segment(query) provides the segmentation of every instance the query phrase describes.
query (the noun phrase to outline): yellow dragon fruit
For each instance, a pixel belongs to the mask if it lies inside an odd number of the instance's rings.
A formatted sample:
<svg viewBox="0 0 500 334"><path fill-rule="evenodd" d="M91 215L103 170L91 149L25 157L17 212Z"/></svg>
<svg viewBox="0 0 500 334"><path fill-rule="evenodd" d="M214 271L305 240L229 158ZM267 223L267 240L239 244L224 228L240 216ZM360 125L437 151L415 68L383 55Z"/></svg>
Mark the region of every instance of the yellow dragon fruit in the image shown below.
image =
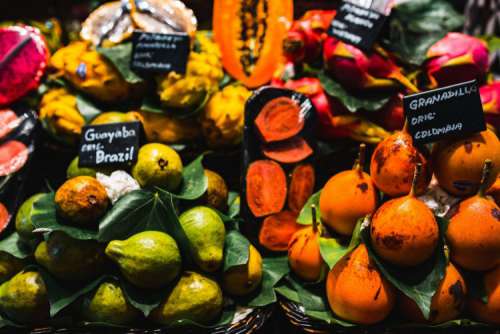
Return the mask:
<svg viewBox="0 0 500 334"><path fill-rule="evenodd" d="M169 115L152 112L141 111L140 114L146 136L148 142L158 142L168 144L180 143L192 141L201 138L201 130L199 122L195 119L185 119L175 118Z"/></svg>
<svg viewBox="0 0 500 334"><path fill-rule="evenodd" d="M200 32L196 34L195 44L197 47L189 55L186 71L184 75L175 72L171 72L163 76L157 77L158 85L158 93L164 106L174 108L180 108L185 109L195 107L201 104L206 97L218 90L219 84L224 75L221 60L221 55L217 45L213 41L206 33Z"/></svg>
<svg viewBox="0 0 500 334"><path fill-rule="evenodd" d="M242 139L244 120L244 114L245 102L252 93L242 85L230 85L225 87L222 91L215 93L208 102L201 117L202 131L209 147L216 148L227 147L236 145L240 143Z"/></svg>
<svg viewBox="0 0 500 334"><path fill-rule="evenodd" d="M57 71L56 75L62 76L71 83L74 87L95 98L103 102L111 103L125 100L133 93L134 87L125 81L117 69L100 54L92 48L89 42L76 41L71 43L67 46L58 50L50 60L50 66Z"/></svg>
<svg viewBox="0 0 500 334"><path fill-rule="evenodd" d="M50 134L68 144L75 144L78 142L82 128L85 123L84 119L78 110L77 105L76 97L70 93L64 88L56 88L58 89L53 89L44 94L40 104L40 119L43 125Z"/></svg>

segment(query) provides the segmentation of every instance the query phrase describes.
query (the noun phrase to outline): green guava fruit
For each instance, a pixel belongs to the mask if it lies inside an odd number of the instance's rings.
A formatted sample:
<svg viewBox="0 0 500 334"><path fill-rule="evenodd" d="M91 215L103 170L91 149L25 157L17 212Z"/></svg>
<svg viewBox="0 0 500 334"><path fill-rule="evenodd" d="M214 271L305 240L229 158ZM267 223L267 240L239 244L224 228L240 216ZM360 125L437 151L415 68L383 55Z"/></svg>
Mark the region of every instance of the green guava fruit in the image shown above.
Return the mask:
<svg viewBox="0 0 500 334"><path fill-rule="evenodd" d="M31 241L36 239L36 237L33 233L34 228L31 220L33 212L34 207L33 206L34 202L41 198L44 194L40 193L32 196L27 199L20 207L16 215L15 224L16 230L21 238L26 241Z"/></svg>

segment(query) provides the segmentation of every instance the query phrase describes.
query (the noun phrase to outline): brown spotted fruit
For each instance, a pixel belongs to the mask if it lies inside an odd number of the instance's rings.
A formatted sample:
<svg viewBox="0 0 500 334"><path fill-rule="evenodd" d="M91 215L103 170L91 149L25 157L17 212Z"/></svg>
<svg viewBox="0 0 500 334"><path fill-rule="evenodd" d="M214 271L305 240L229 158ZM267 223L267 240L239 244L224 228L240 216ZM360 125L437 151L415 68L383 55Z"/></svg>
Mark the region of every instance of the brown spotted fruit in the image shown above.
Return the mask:
<svg viewBox="0 0 500 334"><path fill-rule="evenodd" d="M95 178L87 176L78 176L66 181L57 191L55 195L55 202L58 214L62 217L73 223L88 227L90 223L96 225L98 220L106 211L109 205L109 199L106 190Z"/></svg>
<svg viewBox="0 0 500 334"><path fill-rule="evenodd" d="M457 318L462 312L464 308L466 300L466 295L467 291L465 282L460 273L452 263L448 263L445 274L432 298L431 302L429 318L425 319L420 309L414 301L402 294L399 301L399 308L404 317L413 322L420 323L424 323L437 324L449 321Z"/></svg>
<svg viewBox="0 0 500 334"><path fill-rule="evenodd" d="M492 169L490 175L486 181L487 188L493 184L500 171L500 142L495 133L488 129L484 131L464 138L459 140L449 140L440 142L434 145L432 155L435 175L440 186L452 195L466 197L477 193L481 179L482 168L485 160L489 158L492 162Z"/></svg>
<svg viewBox="0 0 500 334"><path fill-rule="evenodd" d="M480 300L473 298L470 299L468 303L468 308L474 317L475 319L494 325L500 326L500 265L497 268L489 272L484 275L484 285L486 294L488 298L486 303Z"/></svg>
<svg viewBox="0 0 500 334"><path fill-rule="evenodd" d="M428 160L425 148L417 149L414 144L411 135L407 132L406 127L402 131L398 131L388 137L378 144L374 151L371 159L370 172L371 177L377 188L390 197L395 197L405 195L409 193L412 185L412 178L417 163L422 164L422 175L419 179L415 190L417 194L424 193L431 179L432 175L431 165Z"/></svg>
<svg viewBox="0 0 500 334"><path fill-rule="evenodd" d="M377 206L377 191L370 175L363 171L365 151L365 145L361 143L359 157L352 170L343 171L333 176L326 184L321 192L319 204L322 221L334 231L343 235L351 235L358 220L363 217L374 212Z"/></svg>
<svg viewBox="0 0 500 334"><path fill-rule="evenodd" d="M366 325L374 324L383 320L389 315L393 308L395 303L396 293L394 288L381 274L368 254L367 248L364 244L360 244L357 248L343 257L333 268L328 274L326 286L326 293L330 307L335 314L344 319L354 323Z"/></svg>
<svg viewBox="0 0 500 334"><path fill-rule="evenodd" d="M306 281L316 282L323 278L326 267L326 265L320 253L319 239L322 235L322 228L316 218L316 208L314 205L311 207L313 219L312 225L295 232L288 245L288 260L290 268L297 276Z"/></svg>
<svg viewBox="0 0 500 334"><path fill-rule="evenodd" d="M478 194L459 203L457 210L450 219L447 231L446 236L450 250L450 257L452 261L465 269L477 271L483 271L492 269L500 264L500 208L493 200L485 195L485 189L487 186L492 167L492 162L488 159L484 165L482 181Z"/></svg>
<svg viewBox="0 0 500 334"><path fill-rule="evenodd" d="M394 265L407 267L414 266L422 263L431 257L435 250L438 243L439 233L439 229L433 213L423 202L416 198L415 194L418 181L422 168L421 164L417 163L410 193L406 196L390 200L383 204L375 213L372 219L370 231L372 244L375 251L380 257Z"/></svg>

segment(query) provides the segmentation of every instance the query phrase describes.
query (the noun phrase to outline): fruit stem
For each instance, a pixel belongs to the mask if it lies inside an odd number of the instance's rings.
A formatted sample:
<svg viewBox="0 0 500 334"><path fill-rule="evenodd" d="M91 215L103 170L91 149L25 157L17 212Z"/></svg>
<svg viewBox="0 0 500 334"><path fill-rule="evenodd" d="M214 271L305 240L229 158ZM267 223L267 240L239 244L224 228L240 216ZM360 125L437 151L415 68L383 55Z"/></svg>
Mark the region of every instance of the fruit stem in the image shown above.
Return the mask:
<svg viewBox="0 0 500 334"><path fill-rule="evenodd" d="M414 197L415 197L416 193L417 183L419 178L420 178L422 171L422 165L421 163L417 163L415 167L415 169L413 177L412 184L409 196Z"/></svg>
<svg viewBox="0 0 500 334"><path fill-rule="evenodd" d="M312 219L312 223L313 231L316 232L318 231L317 212L317 210L315 205L313 203L311 206Z"/></svg>
<svg viewBox="0 0 500 334"><path fill-rule="evenodd" d="M361 143L359 147L358 157L356 160L354 165L354 169L360 172L361 172L364 170L366 151L366 144L362 143Z"/></svg>
<svg viewBox="0 0 500 334"><path fill-rule="evenodd" d="M403 124L402 132L407 133L408 133L409 122L407 117L405 117L404 126Z"/></svg>
<svg viewBox="0 0 500 334"><path fill-rule="evenodd" d="M478 194L480 197L484 197L487 190L487 181L489 178L491 173L492 167L492 160L488 159L486 159L483 166L482 174L479 189Z"/></svg>

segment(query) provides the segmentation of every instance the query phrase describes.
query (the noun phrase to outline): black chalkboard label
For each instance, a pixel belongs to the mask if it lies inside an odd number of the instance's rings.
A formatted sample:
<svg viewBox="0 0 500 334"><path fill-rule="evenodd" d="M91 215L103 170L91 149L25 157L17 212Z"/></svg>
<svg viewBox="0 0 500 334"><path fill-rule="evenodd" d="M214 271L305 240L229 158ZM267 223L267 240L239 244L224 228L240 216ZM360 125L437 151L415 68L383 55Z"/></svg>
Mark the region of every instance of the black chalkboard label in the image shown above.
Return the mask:
<svg viewBox="0 0 500 334"><path fill-rule="evenodd" d="M335 17L332 21L328 31L329 35L335 37L344 42L355 46L365 51L370 51L380 32L386 20L387 16L383 14L368 8L359 6L347 1L342 1Z"/></svg>
<svg viewBox="0 0 500 334"><path fill-rule="evenodd" d="M136 122L116 123L100 125L91 125L83 127L82 132L79 153L79 167L93 167L107 165L124 165L132 163L136 161L139 147L142 128L142 124L136 120Z"/></svg>
<svg viewBox="0 0 500 334"><path fill-rule="evenodd" d="M408 122L408 129L413 138L416 143L423 144L438 141L445 138L469 134L482 131L486 129L483 111L478 88L476 80L470 81L437 89L407 96L404 97L403 102L405 112Z"/></svg>
<svg viewBox="0 0 500 334"><path fill-rule="evenodd" d="M184 33L166 34L154 33L150 33L139 31L134 31L132 38L132 42L133 46L130 66L132 70L140 72L145 72L164 73L173 71L182 74L186 73L186 67L190 49L190 39L188 35Z"/></svg>

